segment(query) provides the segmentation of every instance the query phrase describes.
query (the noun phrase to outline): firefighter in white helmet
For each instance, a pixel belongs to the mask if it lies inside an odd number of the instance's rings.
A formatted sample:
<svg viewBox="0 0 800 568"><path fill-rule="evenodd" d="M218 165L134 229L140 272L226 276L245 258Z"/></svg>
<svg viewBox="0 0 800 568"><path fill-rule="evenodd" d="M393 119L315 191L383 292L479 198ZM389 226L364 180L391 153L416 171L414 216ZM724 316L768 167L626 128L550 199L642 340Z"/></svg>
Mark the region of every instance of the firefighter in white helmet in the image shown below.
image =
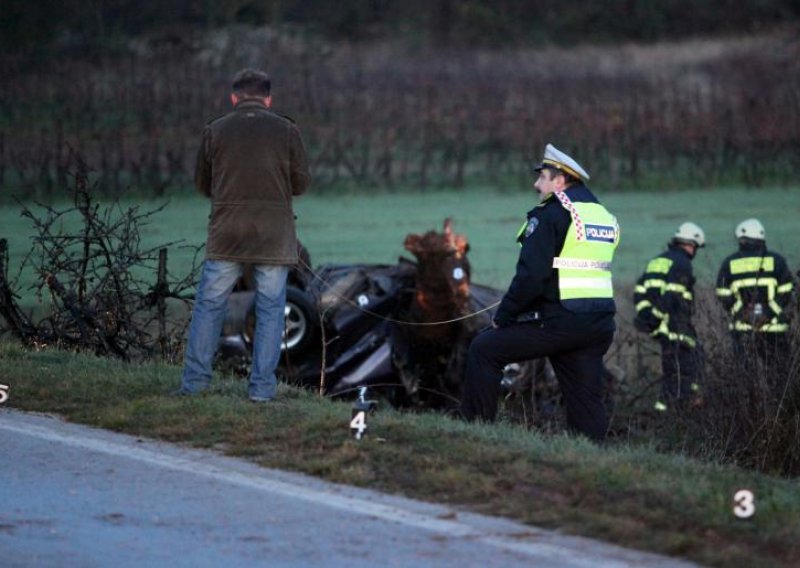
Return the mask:
<svg viewBox="0 0 800 568"><path fill-rule="evenodd" d="M695 280L692 267L692 261L698 249L705 246L705 234L699 226L691 222L685 222L680 225L669 243L666 251L649 261L644 272L637 282L634 293L636 313L634 324L639 331L646 332L659 341L662 355L662 394L653 407L658 411L666 411L669 407L676 408L699 395L701 370L701 361L697 335L692 322Z"/></svg>
<svg viewBox="0 0 800 568"><path fill-rule="evenodd" d="M789 347L788 340L790 306L794 295L794 285L791 273L783 256L767 249L765 228L758 219L753 218L742 221L734 231L740 249L726 258L723 262L718 273L716 295L730 316L729 329L733 339L735 355L739 361L748 362L748 355L755 355L763 365L778 369L783 358Z"/></svg>

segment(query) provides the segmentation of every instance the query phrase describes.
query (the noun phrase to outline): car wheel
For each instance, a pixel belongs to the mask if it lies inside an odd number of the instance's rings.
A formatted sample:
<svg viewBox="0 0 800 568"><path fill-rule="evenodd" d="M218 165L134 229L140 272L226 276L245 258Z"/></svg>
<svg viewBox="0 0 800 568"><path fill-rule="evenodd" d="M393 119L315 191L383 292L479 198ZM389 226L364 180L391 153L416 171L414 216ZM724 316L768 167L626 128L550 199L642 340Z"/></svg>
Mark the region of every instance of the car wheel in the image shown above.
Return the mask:
<svg viewBox="0 0 800 568"><path fill-rule="evenodd" d="M292 286L287 286L285 313L285 325L282 349L293 355L303 352L311 343L318 330L318 317L315 307L307 294Z"/></svg>

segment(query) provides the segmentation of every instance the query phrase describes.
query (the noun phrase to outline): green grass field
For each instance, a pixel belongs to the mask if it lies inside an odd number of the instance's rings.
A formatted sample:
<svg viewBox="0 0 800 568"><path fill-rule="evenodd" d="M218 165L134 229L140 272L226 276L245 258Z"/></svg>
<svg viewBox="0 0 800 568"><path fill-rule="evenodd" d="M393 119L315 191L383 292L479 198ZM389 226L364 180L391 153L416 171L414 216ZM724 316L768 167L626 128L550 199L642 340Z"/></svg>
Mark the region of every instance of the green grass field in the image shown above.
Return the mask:
<svg viewBox="0 0 800 568"><path fill-rule="evenodd" d="M470 257L475 282L505 289L513 274L518 248L513 240L526 212L538 202L535 193L504 193L493 190L473 188L466 191L351 194L316 196L312 192L296 200L298 234L310 252L313 265L328 263L394 263L400 255L411 256L402 247L406 234L441 229L444 217L453 217L455 230L466 235L471 245ZM696 258L695 267L700 286L712 286L720 261L737 247L732 233L736 224L747 217L758 217L766 226L768 246L785 255L792 270L800 269L800 228L795 217L800 210L800 192L796 187L679 192L608 193L598 190L597 195L618 217L623 232L614 267L615 279L621 291L628 290L649 258L660 252L681 221L692 220L705 229L708 245ZM199 196L172 197L164 211L156 215L142 231L142 247L150 247L171 241L183 240L187 244L195 245L204 243L209 204ZM0 215L0 236L9 239L11 276L15 274L22 258L31 248L32 227L29 220L19 217L20 206L3 205ZM190 264L190 252L174 246L170 252L169 270L173 275L182 276ZM151 210L164 202L121 202L124 207L135 205ZM20 282L28 286L33 276L27 273Z"/></svg>
<svg viewBox="0 0 800 568"><path fill-rule="evenodd" d="M0 383L10 386L10 407L59 413L72 420L144 436L214 448L270 466L301 471L333 480L459 505L466 508L720 566L732 565L797 566L800 504L797 480L786 480L727 465L656 450L658 437L619 438L603 450L569 436L540 434L503 420L496 426L467 425L433 413L405 413L383 407L373 421L377 437L357 446L348 437L349 403L330 402L282 384L278 402L266 413L246 403L242 381L229 376L216 377L211 394L196 400L178 400L165 395L178 386L180 368L159 362L131 364L53 350L27 351L9 342L0 343ZM536 195L472 190L461 192L307 196L297 200L298 229L314 263L394 263L405 252L401 244L408 233L440 229L444 217L454 217L455 229L469 237L474 281L504 288L512 276L518 248L513 239L527 209L535 205ZM647 259L661 249L681 220L691 219L705 228L709 245L695 261L701 286L710 288L719 261L735 248L733 226L748 216L758 216L766 225L769 244L788 258L792 271L800 266L795 215L800 209L800 193L785 189L599 195L618 217L623 231L615 269L623 315L630 310L629 289ZM199 197L177 197L142 230L143 248L181 239L192 245L203 243L209 203ZM0 236L10 240L12 274L30 248L31 224L19 216L19 206L5 206L0 213ZM759 513L745 522L732 515L732 495L742 487L756 491ZM174 247L170 253L170 272L180 277L190 264L189 255ZM626 387L640 389L649 378L630 375ZM150 210L161 203L143 201L135 204Z"/></svg>

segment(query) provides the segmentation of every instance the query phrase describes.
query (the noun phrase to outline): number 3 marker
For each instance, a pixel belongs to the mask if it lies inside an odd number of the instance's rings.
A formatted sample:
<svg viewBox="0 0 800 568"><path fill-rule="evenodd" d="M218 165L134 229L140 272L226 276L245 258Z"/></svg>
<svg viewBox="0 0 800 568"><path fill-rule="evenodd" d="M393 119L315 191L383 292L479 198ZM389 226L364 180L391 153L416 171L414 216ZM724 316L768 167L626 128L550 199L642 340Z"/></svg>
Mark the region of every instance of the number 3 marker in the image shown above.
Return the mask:
<svg viewBox="0 0 800 568"><path fill-rule="evenodd" d="M755 513L755 508L754 495L750 490L743 489L736 492L734 496L734 501L735 505L733 511L736 517L744 519L749 518Z"/></svg>

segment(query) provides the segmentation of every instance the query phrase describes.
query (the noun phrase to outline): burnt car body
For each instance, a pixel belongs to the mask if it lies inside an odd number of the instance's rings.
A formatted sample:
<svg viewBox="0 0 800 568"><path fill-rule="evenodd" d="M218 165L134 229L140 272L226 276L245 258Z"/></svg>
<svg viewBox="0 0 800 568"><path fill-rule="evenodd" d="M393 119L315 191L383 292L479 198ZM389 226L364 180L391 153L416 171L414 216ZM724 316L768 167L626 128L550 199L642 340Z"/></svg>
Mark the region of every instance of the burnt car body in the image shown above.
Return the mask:
<svg viewBox="0 0 800 568"><path fill-rule="evenodd" d="M279 374L287 382L316 389L327 396L355 396L360 387L367 387L395 406L455 409L459 403L467 353L472 337L489 326L503 293L497 289L471 282L471 269L467 256L469 246L464 236L453 232L451 220L445 219L443 232L429 231L423 234L408 234L403 245L417 260L400 257L396 264L328 264L312 269L307 251L302 247L300 267L290 271L287 290L285 334ZM558 405L558 386L551 368L544 359L507 365L502 387L521 403L525 422L535 424L538 409ZM241 286L230 299L220 348L220 361L238 363L240 373L246 372L251 347L254 295L246 273Z"/></svg>
<svg viewBox="0 0 800 568"><path fill-rule="evenodd" d="M315 388L327 395L338 396L356 392L359 387L372 387L395 405L454 406L458 403L467 350L474 335L491 324L492 309L503 295L499 290L471 283L471 270L467 255L469 246L464 236L453 232L451 219L445 219L442 232L430 231L423 234L408 234L403 245L417 260L401 257L395 265L367 264L328 264L312 269L308 252L301 246L299 267L290 272L287 290L285 336L279 373L289 382ZM254 297L252 277L246 273L241 284L229 301L220 352L224 361L239 360L245 368L251 348Z"/></svg>
<svg viewBox="0 0 800 568"><path fill-rule="evenodd" d="M366 264L330 264L317 267L313 272L297 269L291 271L287 289L285 333L279 374L288 382L317 389L330 396L354 394L360 386L370 386L395 405L445 406L457 398L462 371L463 358L472 336L491 322L492 310L488 308L501 299L501 292L491 287L474 284L470 286L469 309L476 315L449 325L456 327L457 344L448 344L450 353L437 353L435 349L421 349L416 338L417 321L411 311L417 293L416 280L418 266L415 262L401 258L396 265ZM226 361L237 360L246 367L251 351L254 290L237 290L230 297L220 348L220 359Z"/></svg>

